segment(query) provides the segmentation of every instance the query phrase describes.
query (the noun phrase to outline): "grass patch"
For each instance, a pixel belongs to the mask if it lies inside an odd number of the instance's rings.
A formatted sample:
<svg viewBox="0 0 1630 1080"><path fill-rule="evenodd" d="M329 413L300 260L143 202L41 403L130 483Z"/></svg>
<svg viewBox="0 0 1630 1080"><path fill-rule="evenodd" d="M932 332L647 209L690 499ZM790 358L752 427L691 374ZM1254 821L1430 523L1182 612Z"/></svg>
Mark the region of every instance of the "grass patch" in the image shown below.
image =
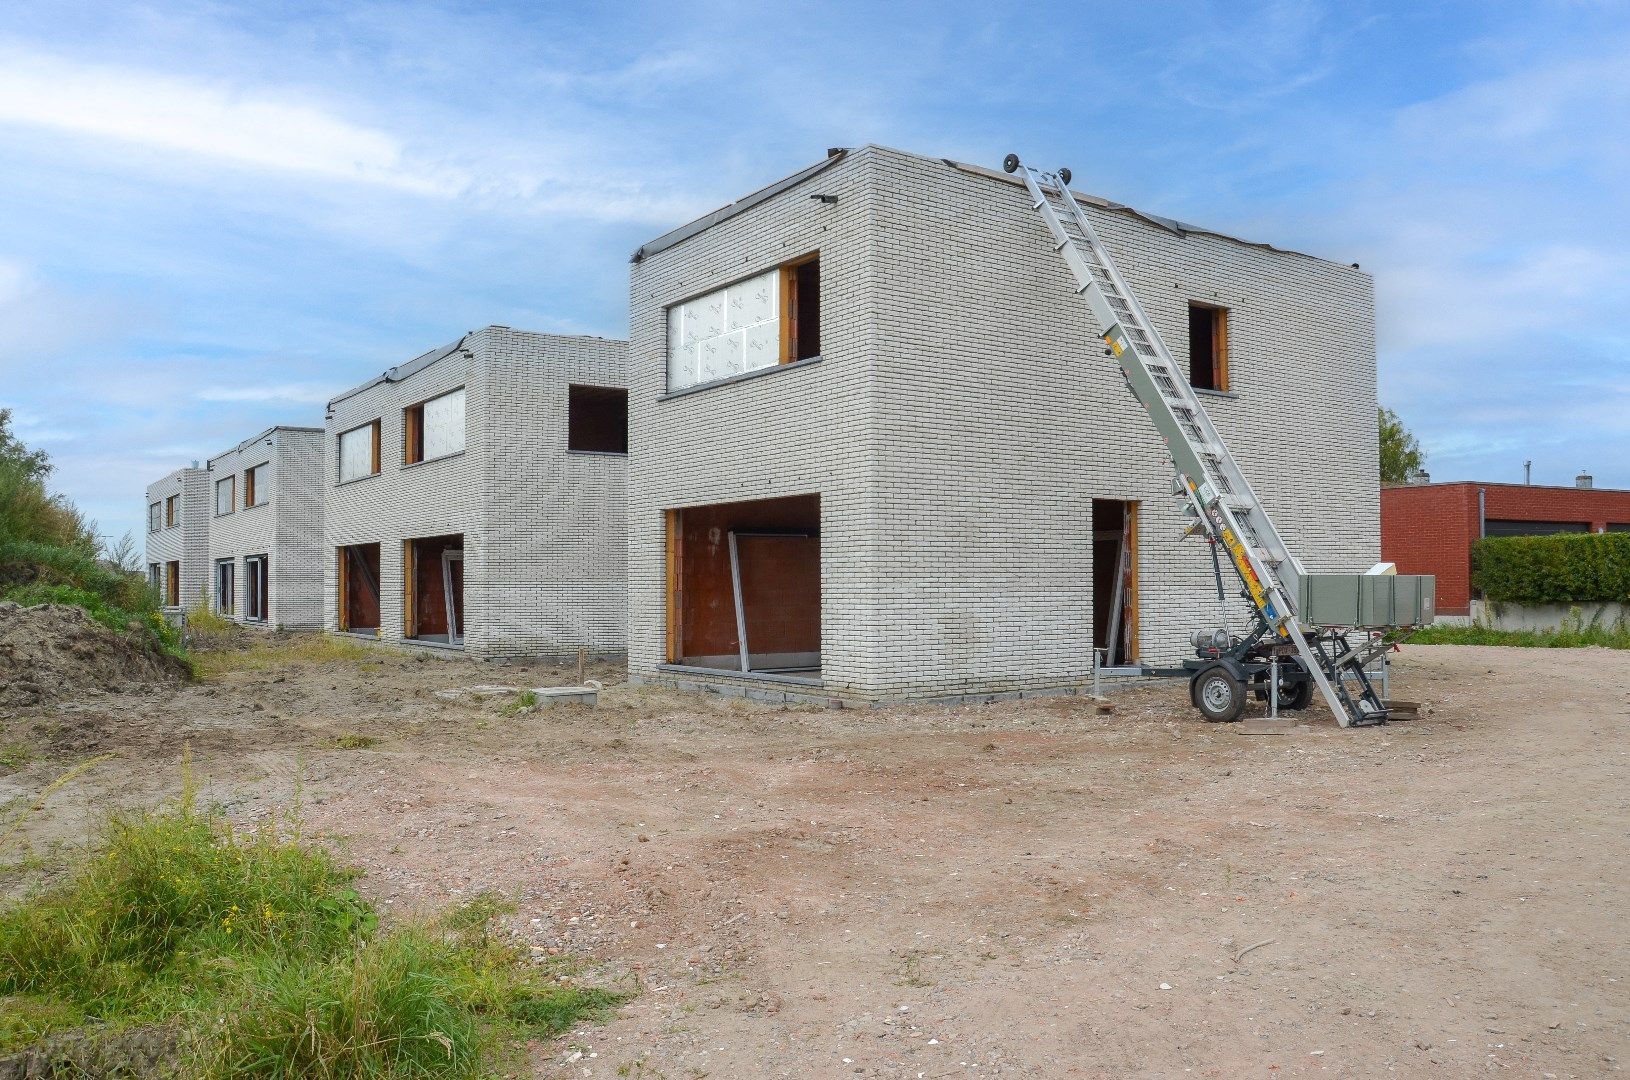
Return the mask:
<svg viewBox="0 0 1630 1080"><path fill-rule="evenodd" d="M235 671L267 671L298 666L349 663L381 659L378 649L333 635L313 632L292 634L285 638L259 640L248 649L202 653L195 658L195 665L202 678L216 677Z"/></svg>
<svg viewBox="0 0 1630 1080"><path fill-rule="evenodd" d="M1439 645L1482 645L1537 648L1557 648L1602 647L1630 651L1630 630L1595 626L1546 630L1516 631L1494 629L1478 626L1445 625L1426 627L1407 638L1408 644Z"/></svg>
<svg viewBox="0 0 1630 1080"><path fill-rule="evenodd" d="M376 737L353 733L346 733L333 738L327 743L330 748L347 750L368 748L377 745L379 741Z"/></svg>
<svg viewBox="0 0 1630 1080"><path fill-rule="evenodd" d="M435 923L381 931L375 911L353 888L355 872L300 838L291 824L240 835L218 813L199 810L188 796L174 809L110 820L85 862L64 883L0 914L0 1050L18 1050L56 1033L72 1032L109 1046L123 1031L171 1030L182 1075L198 1077L484 1077L513 1060L517 1040L551 1036L619 1001L615 993L572 985L567 968L536 966L490 931L502 903L484 896Z"/></svg>
<svg viewBox="0 0 1630 1080"><path fill-rule="evenodd" d="M11 744L0 748L0 770L7 771L12 771L22 768L34 760L35 755L33 750L28 746L20 744Z"/></svg>
<svg viewBox="0 0 1630 1080"><path fill-rule="evenodd" d="M505 715L512 716L518 715L536 708L538 704L538 697L534 690L526 689L518 693L513 700L505 704L500 711Z"/></svg>

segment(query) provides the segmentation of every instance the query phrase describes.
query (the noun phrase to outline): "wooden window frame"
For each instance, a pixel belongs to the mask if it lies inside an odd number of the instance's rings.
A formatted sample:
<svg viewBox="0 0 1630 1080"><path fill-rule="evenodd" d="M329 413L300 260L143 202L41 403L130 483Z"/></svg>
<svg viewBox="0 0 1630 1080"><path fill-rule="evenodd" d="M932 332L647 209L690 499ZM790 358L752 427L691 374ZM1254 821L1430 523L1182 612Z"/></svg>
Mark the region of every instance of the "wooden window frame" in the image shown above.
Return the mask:
<svg viewBox="0 0 1630 1080"><path fill-rule="evenodd" d="M165 499L165 508L164 515L166 528L175 527L179 521L179 495L171 495Z"/></svg>
<svg viewBox="0 0 1630 1080"><path fill-rule="evenodd" d="M148 516L148 533L155 533L163 529L163 516L162 501L149 503Z"/></svg>
<svg viewBox="0 0 1630 1080"><path fill-rule="evenodd" d="M264 504L257 500L258 492L257 473L261 470L267 468L268 464L264 462L245 470L244 499L243 503L244 509Z"/></svg>
<svg viewBox="0 0 1630 1080"><path fill-rule="evenodd" d="M820 254L818 250L778 266L779 284L780 350L779 363L783 365L797 361L794 347L798 337L797 329L799 314L797 300L797 270L807 264L819 262Z"/></svg>
<svg viewBox="0 0 1630 1080"><path fill-rule="evenodd" d="M409 539L402 541L403 563L403 637L409 639L417 638L417 614L414 599L417 560L414 540Z"/></svg>
<svg viewBox="0 0 1630 1080"><path fill-rule="evenodd" d="M1211 326L1214 387L1197 389L1205 389L1220 393L1232 392L1228 361L1229 317L1230 309L1224 306L1204 301L1190 299L1187 303L1187 309L1202 309L1212 313ZM1189 378L1192 386L1192 370ZM1190 362L1192 368L1192 356Z"/></svg>
<svg viewBox="0 0 1630 1080"><path fill-rule="evenodd" d="M180 607L180 560L170 560L164 564L165 568L164 606L171 607Z"/></svg>
<svg viewBox="0 0 1630 1080"><path fill-rule="evenodd" d="M382 472L381 448L382 418L377 418L372 421L342 431L335 437L336 471L336 484L347 483L369 476L378 475ZM340 476L340 472L343 467L343 438L364 428L371 428L371 451L370 470L367 474L345 478Z"/></svg>
<svg viewBox="0 0 1630 1080"><path fill-rule="evenodd" d="M666 636L665 655L668 663L679 663L682 657L683 582L682 578L683 556L683 509L664 510L665 546L666 550L665 615Z"/></svg>
<svg viewBox="0 0 1630 1080"><path fill-rule="evenodd" d="M348 604L349 599L348 578L348 551L346 546L338 546L335 550L336 558L338 607L336 624L341 633L350 631Z"/></svg>
<svg viewBox="0 0 1630 1080"><path fill-rule="evenodd" d="M423 442L423 409L428 404L460 392L467 392L467 387L462 384L437 393L403 408L403 419L402 465L408 466L455 456L464 452L464 448L432 458L425 457ZM466 395L466 424L468 417L468 399ZM418 457L412 456L416 443ZM468 431L466 429L466 448Z"/></svg>

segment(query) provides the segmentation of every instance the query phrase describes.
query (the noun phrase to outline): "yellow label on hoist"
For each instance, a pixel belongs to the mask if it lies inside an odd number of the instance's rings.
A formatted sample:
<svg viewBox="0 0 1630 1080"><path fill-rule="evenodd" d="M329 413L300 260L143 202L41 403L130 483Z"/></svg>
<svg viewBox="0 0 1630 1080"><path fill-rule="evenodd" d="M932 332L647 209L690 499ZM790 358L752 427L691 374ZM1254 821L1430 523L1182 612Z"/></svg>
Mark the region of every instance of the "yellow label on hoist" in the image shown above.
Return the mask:
<svg viewBox="0 0 1630 1080"><path fill-rule="evenodd" d="M1117 357L1124 351L1124 346L1112 335L1106 334L1103 338Z"/></svg>

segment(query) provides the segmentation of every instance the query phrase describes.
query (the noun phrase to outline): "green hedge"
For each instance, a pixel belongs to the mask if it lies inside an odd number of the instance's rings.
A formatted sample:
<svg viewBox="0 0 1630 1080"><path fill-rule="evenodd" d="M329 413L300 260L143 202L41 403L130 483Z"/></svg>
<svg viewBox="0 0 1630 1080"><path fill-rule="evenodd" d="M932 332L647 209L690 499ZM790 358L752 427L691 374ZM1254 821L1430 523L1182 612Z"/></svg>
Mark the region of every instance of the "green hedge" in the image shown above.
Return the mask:
<svg viewBox="0 0 1630 1080"><path fill-rule="evenodd" d="M1472 545L1473 584L1487 600L1527 605L1591 602L1630 602L1630 533L1572 534L1541 536L1487 538Z"/></svg>

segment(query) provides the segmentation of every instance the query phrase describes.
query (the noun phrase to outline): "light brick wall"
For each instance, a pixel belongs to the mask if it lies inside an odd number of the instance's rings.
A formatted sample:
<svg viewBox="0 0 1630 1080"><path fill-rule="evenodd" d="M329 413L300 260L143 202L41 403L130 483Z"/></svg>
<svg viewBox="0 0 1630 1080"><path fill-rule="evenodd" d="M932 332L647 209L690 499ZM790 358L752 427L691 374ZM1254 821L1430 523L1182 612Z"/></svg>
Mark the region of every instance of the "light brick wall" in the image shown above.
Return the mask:
<svg viewBox="0 0 1630 1080"><path fill-rule="evenodd" d="M662 508L815 491L823 495L823 686L834 693L876 698L999 692L1076 684L1091 676L1091 499L1140 500L1140 646L1144 660L1171 664L1186 655L1188 631L1219 622L1207 553L1196 540L1183 544L1161 440L1096 338L1097 327L1021 186L896 151L867 147L798 186L634 266L631 303L632 397L638 437L631 480L631 670L648 675L664 656ZM1370 277L1352 268L1198 232L1180 236L1129 212L1088 211L1179 363L1187 364L1187 300L1230 307L1231 396L1207 396L1204 402L1292 548L1310 570L1363 569L1378 557L1373 306ZM822 253L822 363L664 401L665 307L677 299L818 247ZM836 207L810 200L815 192L840 194Z"/></svg>
<svg viewBox="0 0 1630 1080"><path fill-rule="evenodd" d="M486 659L573 655L580 646L600 655L624 651L626 459L566 453L566 386L573 382L613 387L625 385L626 344L597 338L560 336L489 327L466 336L461 349L397 381L385 381L330 404L324 443L324 624L338 630L337 547L378 542L381 554L381 640L402 643L404 615L403 540L448 534L464 535L466 655ZM403 464L403 409L463 385L466 391L466 440L463 454L409 466ZM340 433L378 418L382 420L381 474L337 484L337 440Z"/></svg>
<svg viewBox="0 0 1630 1080"><path fill-rule="evenodd" d="M146 488L143 517L146 522L149 506L154 502L162 503L172 495L180 495L177 525L164 527L162 516L159 530L146 532L144 568L154 563L180 562L179 586L181 607L193 607L199 603L208 580L209 526L212 493L207 470L202 468L184 468L175 471Z"/></svg>
<svg viewBox="0 0 1630 1080"><path fill-rule="evenodd" d="M209 461L210 554L206 573L211 605L215 606L215 566L224 559L234 562L235 602L231 617L246 622L246 556L264 555L269 557L267 627L316 628L322 625L322 574L320 562L323 535L321 478L323 431L317 428L276 427ZM256 494L263 501L252 507L244 506L247 470L263 464L268 465ZM215 486L228 477L233 478L234 507L230 514L216 515Z"/></svg>

